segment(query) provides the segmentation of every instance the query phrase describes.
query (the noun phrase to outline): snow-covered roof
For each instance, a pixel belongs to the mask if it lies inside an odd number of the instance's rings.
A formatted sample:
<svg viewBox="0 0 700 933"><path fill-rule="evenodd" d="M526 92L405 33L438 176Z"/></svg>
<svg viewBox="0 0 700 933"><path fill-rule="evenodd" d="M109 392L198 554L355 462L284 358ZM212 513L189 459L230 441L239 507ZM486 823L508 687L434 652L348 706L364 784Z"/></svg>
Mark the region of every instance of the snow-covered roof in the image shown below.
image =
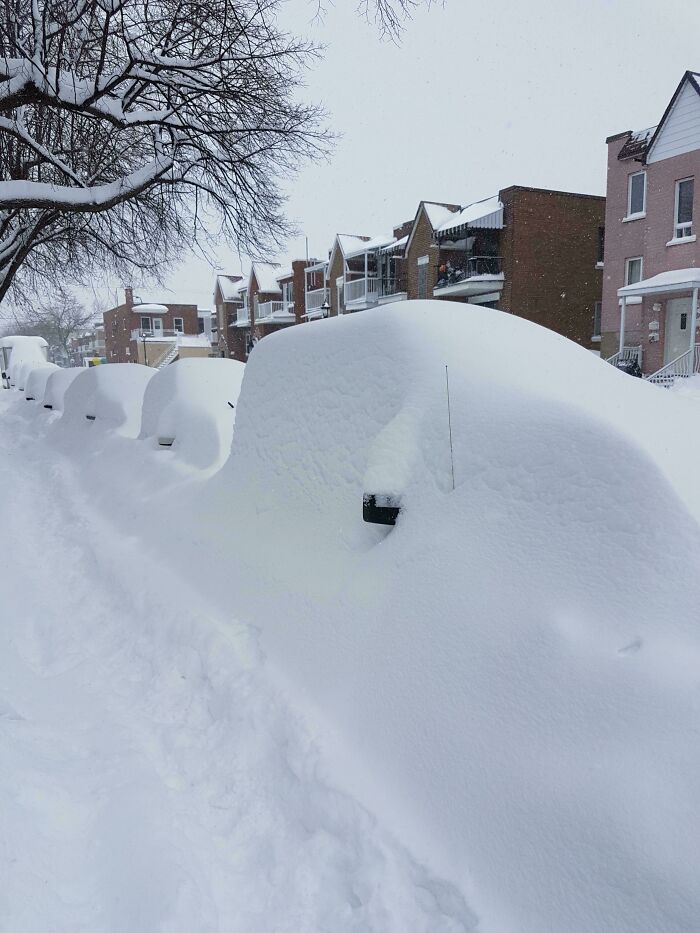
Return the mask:
<svg viewBox="0 0 700 933"><path fill-rule="evenodd" d="M503 205L497 195L474 203L467 206L456 213L452 213L436 230L439 235L463 227L490 229L501 229L503 225Z"/></svg>
<svg viewBox="0 0 700 933"><path fill-rule="evenodd" d="M618 297L624 297L688 291L700 287L700 268L695 267L676 270L672 270L658 274L645 280L618 289Z"/></svg>
<svg viewBox="0 0 700 933"><path fill-rule="evenodd" d="M363 236L338 234L336 238L336 242L340 247L345 258L355 251L362 252L364 244L372 238Z"/></svg>
<svg viewBox="0 0 700 933"><path fill-rule="evenodd" d="M0 347L9 349L23 345L27 346L34 345L43 348L48 348L48 343L44 338L36 336L16 335L10 335L0 339Z"/></svg>
<svg viewBox="0 0 700 933"><path fill-rule="evenodd" d="M236 276L224 274L219 274L216 279L223 301L236 301L240 296L240 291L246 287L246 280L240 276Z"/></svg>
<svg viewBox="0 0 700 933"><path fill-rule="evenodd" d="M133 304L132 311L136 313L151 315L166 314L170 311L166 305L151 303L143 303L139 304Z"/></svg>
<svg viewBox="0 0 700 933"><path fill-rule="evenodd" d="M363 241L357 246L351 250L344 250L345 258L349 259L357 257L369 252L373 252L394 244L397 239L392 235L388 235L384 234L373 237L365 241Z"/></svg>
<svg viewBox="0 0 700 933"><path fill-rule="evenodd" d="M645 153L648 147L650 142L658 127L654 126L647 128L632 132L618 153L618 159L622 160L634 157Z"/></svg>
<svg viewBox="0 0 700 933"><path fill-rule="evenodd" d="M459 206L454 206L450 207L439 203L425 201L423 205L429 221L435 231L444 223L459 212Z"/></svg>
<svg viewBox="0 0 700 933"><path fill-rule="evenodd" d="M404 250L407 244L409 239L408 234L406 236L396 240L381 249L381 252L386 253L400 251Z"/></svg>
<svg viewBox="0 0 700 933"><path fill-rule="evenodd" d="M293 269L290 267L286 268L275 277L277 283L278 283L285 279L292 277L293 273Z"/></svg>
<svg viewBox="0 0 700 933"><path fill-rule="evenodd" d="M266 294L280 294L281 290L277 278L280 268L278 264L261 263L255 262L251 269L251 278L254 275L258 285L258 292Z"/></svg>

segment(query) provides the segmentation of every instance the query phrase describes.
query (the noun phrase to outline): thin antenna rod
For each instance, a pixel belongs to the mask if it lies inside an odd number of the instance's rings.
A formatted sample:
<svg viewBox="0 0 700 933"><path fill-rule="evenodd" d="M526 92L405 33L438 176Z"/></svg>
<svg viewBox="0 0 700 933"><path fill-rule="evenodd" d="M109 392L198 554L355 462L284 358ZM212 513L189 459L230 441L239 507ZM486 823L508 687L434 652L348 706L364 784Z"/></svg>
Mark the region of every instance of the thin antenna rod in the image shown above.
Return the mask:
<svg viewBox="0 0 700 933"><path fill-rule="evenodd" d="M454 467L453 446L451 420L450 393L449 388L449 378L448 367L446 363L445 367L446 375L447 407L448 411L449 440L450 444L451 469L452 481L452 489L455 490L455 478Z"/></svg>

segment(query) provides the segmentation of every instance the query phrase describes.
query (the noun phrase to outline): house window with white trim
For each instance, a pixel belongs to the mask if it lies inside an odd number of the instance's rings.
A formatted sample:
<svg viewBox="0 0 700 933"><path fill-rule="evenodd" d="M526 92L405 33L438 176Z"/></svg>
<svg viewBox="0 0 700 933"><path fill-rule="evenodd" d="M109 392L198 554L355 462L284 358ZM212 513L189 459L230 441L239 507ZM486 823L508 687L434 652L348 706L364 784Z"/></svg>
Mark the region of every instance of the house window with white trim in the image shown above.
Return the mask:
<svg viewBox="0 0 700 933"><path fill-rule="evenodd" d="M677 181L675 189L674 228L674 238L679 239L692 236L693 232L693 210L694 188L694 178L691 177Z"/></svg>
<svg viewBox="0 0 700 933"><path fill-rule="evenodd" d="M596 301L594 305L594 316L592 340L596 342L601 341L601 322L602 302Z"/></svg>
<svg viewBox="0 0 700 933"><path fill-rule="evenodd" d="M181 334L184 333L184 319L181 317L174 317L174 331Z"/></svg>
<svg viewBox="0 0 700 933"><path fill-rule="evenodd" d="M152 322L150 317L141 317L141 331L150 331L152 328Z"/></svg>
<svg viewBox="0 0 700 933"><path fill-rule="evenodd" d="M634 257L626 259L625 272L625 285L632 285L642 280L643 261L642 257Z"/></svg>
<svg viewBox="0 0 700 933"><path fill-rule="evenodd" d="M628 195L627 216L628 218L640 216L645 214L646 206L646 172L643 171L630 175L628 179Z"/></svg>

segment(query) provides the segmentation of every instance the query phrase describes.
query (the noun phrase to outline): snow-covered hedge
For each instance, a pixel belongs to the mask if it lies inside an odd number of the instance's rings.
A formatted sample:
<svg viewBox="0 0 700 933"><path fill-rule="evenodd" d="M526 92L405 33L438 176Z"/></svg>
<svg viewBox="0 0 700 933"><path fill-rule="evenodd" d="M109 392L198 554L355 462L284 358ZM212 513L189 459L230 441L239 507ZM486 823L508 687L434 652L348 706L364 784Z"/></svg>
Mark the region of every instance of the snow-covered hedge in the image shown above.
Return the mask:
<svg viewBox="0 0 700 933"><path fill-rule="evenodd" d="M93 422L103 427L114 429L124 436L137 437L140 430L143 399L146 387L155 374L154 369L139 364L117 363L86 368L71 383L64 395L64 411L62 422L67 425L73 423Z"/></svg>
<svg viewBox="0 0 700 933"><path fill-rule="evenodd" d="M171 446L176 457L195 467L208 468L220 465L230 453L236 407L245 368L243 363L225 359L193 359L180 360L158 372L148 385L145 393L140 438L149 439L156 445Z"/></svg>

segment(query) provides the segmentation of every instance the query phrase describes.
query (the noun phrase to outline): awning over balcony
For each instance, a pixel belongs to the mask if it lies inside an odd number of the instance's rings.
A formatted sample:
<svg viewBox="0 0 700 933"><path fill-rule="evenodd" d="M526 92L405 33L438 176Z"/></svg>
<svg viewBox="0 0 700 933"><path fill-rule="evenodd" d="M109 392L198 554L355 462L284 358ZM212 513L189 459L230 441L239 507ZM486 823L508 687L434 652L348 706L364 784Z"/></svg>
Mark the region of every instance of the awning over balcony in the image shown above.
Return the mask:
<svg viewBox="0 0 700 933"><path fill-rule="evenodd" d="M689 268L664 272L650 278L618 289L619 298L641 297L647 295L657 295L687 292L700 288L700 268Z"/></svg>
<svg viewBox="0 0 700 933"><path fill-rule="evenodd" d="M381 235L362 242L360 246L345 252L345 260L361 257L367 253L378 251L388 246L392 245L396 242L396 238L392 236Z"/></svg>
<svg viewBox="0 0 700 933"><path fill-rule="evenodd" d="M381 249L380 252L384 254L392 254L400 252L404 252L410 236L405 236L404 238L398 239Z"/></svg>
<svg viewBox="0 0 700 933"><path fill-rule="evenodd" d="M438 239L448 238L450 234L455 233L462 229L502 229L504 225L504 212L503 205L497 195L467 206L458 212L453 214L437 228L436 233Z"/></svg>

